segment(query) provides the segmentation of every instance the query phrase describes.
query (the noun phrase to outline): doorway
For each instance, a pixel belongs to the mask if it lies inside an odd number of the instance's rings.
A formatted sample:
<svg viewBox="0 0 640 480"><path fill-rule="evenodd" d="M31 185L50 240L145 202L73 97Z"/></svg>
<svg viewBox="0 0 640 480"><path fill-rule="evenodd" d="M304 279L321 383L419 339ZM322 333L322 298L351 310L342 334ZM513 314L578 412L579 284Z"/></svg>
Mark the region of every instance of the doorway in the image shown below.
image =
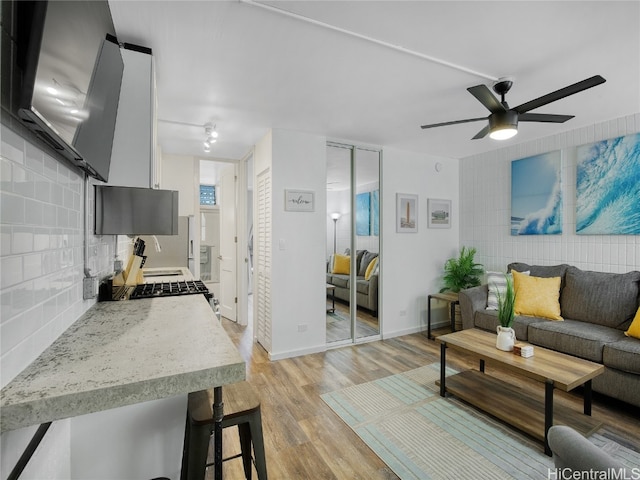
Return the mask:
<svg viewBox="0 0 640 480"><path fill-rule="evenodd" d="M326 282L326 341L328 345L335 346L380 338L380 285L379 278L381 265L380 250L380 176L381 150L330 142L327 145L327 203Z"/></svg>

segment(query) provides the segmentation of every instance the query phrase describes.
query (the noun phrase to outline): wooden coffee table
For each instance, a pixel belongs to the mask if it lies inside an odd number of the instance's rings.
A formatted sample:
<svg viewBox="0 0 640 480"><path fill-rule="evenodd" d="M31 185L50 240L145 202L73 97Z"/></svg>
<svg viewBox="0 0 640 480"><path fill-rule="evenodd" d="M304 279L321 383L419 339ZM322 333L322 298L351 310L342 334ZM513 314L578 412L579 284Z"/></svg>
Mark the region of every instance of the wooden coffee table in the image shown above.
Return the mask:
<svg viewBox="0 0 640 480"><path fill-rule="evenodd" d="M552 455L547 440L547 432L554 423L567 425L587 436L601 426L601 422L595 421L591 416L591 380L605 371L602 365L534 345L534 356L526 358L496 349L496 334L476 329L468 329L438 337L441 347L440 395L444 396L448 392L536 438L544 441L545 454ZM546 384L544 397L524 392L518 387L484 374L485 364L502 368ZM469 370L445 378L447 348L473 355L479 359L479 370ZM584 404L583 413L561 406L554 407L553 394L554 388L570 391L581 384L584 388Z"/></svg>

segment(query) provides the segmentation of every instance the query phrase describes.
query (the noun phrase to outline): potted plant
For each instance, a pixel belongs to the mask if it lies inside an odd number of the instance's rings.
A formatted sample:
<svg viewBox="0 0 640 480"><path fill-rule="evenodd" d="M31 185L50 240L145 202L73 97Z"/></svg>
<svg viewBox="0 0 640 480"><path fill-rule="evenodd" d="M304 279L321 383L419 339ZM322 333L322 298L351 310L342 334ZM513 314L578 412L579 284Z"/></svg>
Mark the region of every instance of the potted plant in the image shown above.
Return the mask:
<svg viewBox="0 0 640 480"><path fill-rule="evenodd" d="M483 266L475 262L476 248L468 248L463 246L460 251L459 256L448 259L445 263L443 281L445 286L440 290L440 294L448 291L456 294L465 289L481 285L481 277L484 272ZM461 328L461 319L459 305L456 305L456 329Z"/></svg>
<svg viewBox="0 0 640 480"><path fill-rule="evenodd" d="M498 304L498 319L500 324L497 328L497 336L496 347L501 350L506 351L512 351L515 343L515 332L512 327L515 317L515 294L512 276L506 275L506 288L503 294L497 290Z"/></svg>
<svg viewBox="0 0 640 480"><path fill-rule="evenodd" d="M440 291L440 293L447 291L457 293L464 289L478 286L482 283L480 279L484 272L483 266L475 262L474 258L476 253L476 248L467 248L463 246L457 258L451 258L446 261L444 267L445 274L443 278L444 286Z"/></svg>

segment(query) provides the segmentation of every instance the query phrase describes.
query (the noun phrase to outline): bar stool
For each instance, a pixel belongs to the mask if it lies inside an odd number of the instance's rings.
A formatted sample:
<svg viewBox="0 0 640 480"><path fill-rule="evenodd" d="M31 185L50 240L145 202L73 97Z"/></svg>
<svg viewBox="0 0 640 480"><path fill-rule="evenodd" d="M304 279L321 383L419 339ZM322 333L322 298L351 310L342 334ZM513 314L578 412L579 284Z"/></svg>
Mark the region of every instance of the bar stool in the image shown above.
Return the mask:
<svg viewBox="0 0 640 480"><path fill-rule="evenodd" d="M258 480L267 480L267 473L261 419L260 400L257 393L250 383L244 381L227 385L222 389L223 403L224 407L222 425L223 429L229 427L237 425L239 433L241 448L240 454L224 459L224 461L242 457L246 480L251 480L252 476L251 464L254 459ZM187 468L190 478L204 478L207 465L207 460L210 438L213 431L214 420L213 415L213 389L209 389L188 394L188 406L186 428L185 457L189 464ZM252 445L255 458L252 460Z"/></svg>

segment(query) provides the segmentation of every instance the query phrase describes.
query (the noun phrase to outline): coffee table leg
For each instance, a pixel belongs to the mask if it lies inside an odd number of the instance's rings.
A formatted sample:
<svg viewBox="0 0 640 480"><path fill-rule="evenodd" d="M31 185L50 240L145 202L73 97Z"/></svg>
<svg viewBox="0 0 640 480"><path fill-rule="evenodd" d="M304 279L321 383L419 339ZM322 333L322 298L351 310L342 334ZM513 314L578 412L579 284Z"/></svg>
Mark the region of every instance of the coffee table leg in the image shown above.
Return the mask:
<svg viewBox="0 0 640 480"><path fill-rule="evenodd" d="M446 343L441 343L441 361L440 384L440 396L445 397L446 388L445 384L446 372Z"/></svg>
<svg viewBox="0 0 640 480"><path fill-rule="evenodd" d="M485 361L484 359L480 359L479 364L479 368L480 372L484 373L485 371Z"/></svg>
<svg viewBox="0 0 640 480"><path fill-rule="evenodd" d="M592 381L588 380L584 385L584 411L583 409L585 415L591 416L592 412Z"/></svg>
<svg viewBox="0 0 640 480"><path fill-rule="evenodd" d="M547 379L545 383L545 426L544 443L545 453L547 456L551 456L552 452L549 446L548 441L548 432L550 428L553 424L553 404L554 384L552 380Z"/></svg>

